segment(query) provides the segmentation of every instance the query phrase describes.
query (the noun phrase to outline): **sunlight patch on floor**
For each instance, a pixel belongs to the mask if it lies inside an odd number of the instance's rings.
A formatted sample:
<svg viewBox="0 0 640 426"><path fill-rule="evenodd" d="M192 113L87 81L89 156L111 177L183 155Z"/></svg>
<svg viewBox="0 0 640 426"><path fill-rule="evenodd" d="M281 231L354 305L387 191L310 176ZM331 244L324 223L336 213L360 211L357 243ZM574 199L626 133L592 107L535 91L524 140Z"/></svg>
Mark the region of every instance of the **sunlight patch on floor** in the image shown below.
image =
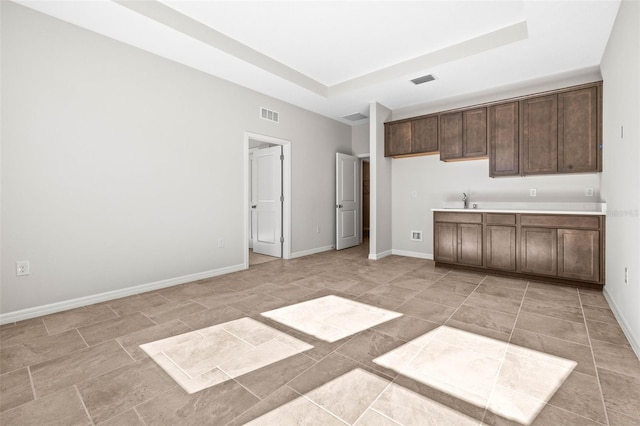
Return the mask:
<svg viewBox="0 0 640 426"><path fill-rule="evenodd" d="M250 318L243 318L225 323L141 345L139 346L186 391L190 394L267 366L312 348L312 346Z"/></svg>
<svg viewBox="0 0 640 426"><path fill-rule="evenodd" d="M333 342L401 316L401 313L395 312L361 303L333 295L323 297L265 312L261 314L266 317L328 342Z"/></svg>
<svg viewBox="0 0 640 426"><path fill-rule="evenodd" d="M405 376L480 407L486 407L496 414L524 425L530 424L570 374L576 365L576 362L453 328L442 326L373 360L376 364L393 370Z"/></svg>

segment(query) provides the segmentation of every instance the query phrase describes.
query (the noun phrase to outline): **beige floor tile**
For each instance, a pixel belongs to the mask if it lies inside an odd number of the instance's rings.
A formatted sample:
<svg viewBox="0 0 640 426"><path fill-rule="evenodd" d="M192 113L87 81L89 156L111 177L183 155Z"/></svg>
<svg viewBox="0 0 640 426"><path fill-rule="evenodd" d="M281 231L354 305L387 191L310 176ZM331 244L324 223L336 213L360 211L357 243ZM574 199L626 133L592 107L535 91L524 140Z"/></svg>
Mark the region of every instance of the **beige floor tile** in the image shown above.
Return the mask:
<svg viewBox="0 0 640 426"><path fill-rule="evenodd" d="M405 341L371 330L367 330L355 336L341 347L337 349L337 353L344 355L364 365L388 375L395 376L395 373L389 372L379 364L374 363L373 360L383 354L398 347L403 345Z"/></svg>
<svg viewBox="0 0 640 426"><path fill-rule="evenodd" d="M528 297L525 297L522 304L522 311L528 312L551 317L580 323L584 323L584 317L580 306L558 304L554 302L552 298L548 300L544 301Z"/></svg>
<svg viewBox="0 0 640 426"><path fill-rule="evenodd" d="M551 300L556 304L574 308L578 308L581 306L579 297L577 291L574 289L570 289L571 291L566 291L567 287L551 286L553 285L530 283L525 294L525 299L534 299L543 302L547 302Z"/></svg>
<svg viewBox="0 0 640 426"><path fill-rule="evenodd" d="M581 344L588 345L589 343L585 326L582 324L575 322L543 316L527 312L521 312L516 323L515 328L545 335Z"/></svg>
<svg viewBox="0 0 640 426"><path fill-rule="evenodd" d="M452 320L472 324L507 334L510 334L516 321L516 316L499 312L492 310L474 307L463 304L451 317Z"/></svg>
<svg viewBox="0 0 640 426"><path fill-rule="evenodd" d="M600 423L606 424L605 408L603 402L597 378L577 372L573 372L559 388L553 396L547 403L590 419Z"/></svg>
<svg viewBox="0 0 640 426"><path fill-rule="evenodd" d="M144 359L91 379L84 381L77 385L81 397L93 421L97 423L110 419L172 388L178 388L170 377L150 359Z"/></svg>
<svg viewBox="0 0 640 426"><path fill-rule="evenodd" d="M179 388L166 391L136 407L136 410L147 425L224 425L260 400L237 383L232 380L193 394L188 394Z"/></svg>
<svg viewBox="0 0 640 426"><path fill-rule="evenodd" d="M358 420L353 426L398 426L398 423L392 420L376 411L372 409L368 409Z"/></svg>
<svg viewBox="0 0 640 426"><path fill-rule="evenodd" d="M133 362L133 360L117 342L112 340L101 344L87 348L32 366L31 371L34 387L37 397L40 398L57 390L105 373Z"/></svg>
<svg viewBox="0 0 640 426"><path fill-rule="evenodd" d="M403 304L403 302L395 299L390 299L386 297L382 296L364 293L356 299L357 301L385 309L392 310L397 310L398 307Z"/></svg>
<svg viewBox="0 0 640 426"><path fill-rule="evenodd" d="M640 422L640 413L636 418L621 414L611 410L607 411L610 426L637 426Z"/></svg>
<svg viewBox="0 0 640 426"><path fill-rule="evenodd" d="M405 341L409 341L440 326L435 323L408 316L402 316L379 325L372 328L374 330Z"/></svg>
<svg viewBox="0 0 640 426"><path fill-rule="evenodd" d="M446 291L461 295L466 297L474 291L477 285L462 281L455 280L447 275L447 276L439 280L430 286L431 289Z"/></svg>
<svg viewBox="0 0 640 426"><path fill-rule="evenodd" d="M370 294L384 297L404 302L416 295L420 291L391 284L387 284L385 285L381 285L369 291L367 294Z"/></svg>
<svg viewBox="0 0 640 426"><path fill-rule="evenodd" d="M56 334L68 330L112 319L117 317L116 313L112 311L109 307L103 304L99 304L48 315L42 318L50 334Z"/></svg>
<svg viewBox="0 0 640 426"><path fill-rule="evenodd" d="M640 413L640 378L620 374L600 368L598 368L598 371L606 408L633 418L639 418L638 413Z"/></svg>
<svg viewBox="0 0 640 426"><path fill-rule="evenodd" d="M404 274L390 281L389 284L413 290L421 291L426 289L432 285L435 281L430 280L411 277Z"/></svg>
<svg viewBox="0 0 640 426"><path fill-rule="evenodd" d="M248 426L271 426L275 425L284 426L311 425L344 426L344 423L334 416L303 397L299 397L247 423Z"/></svg>
<svg viewBox="0 0 640 426"><path fill-rule="evenodd" d="M264 367L246 373L235 378L235 380L255 395L263 399L267 397L284 386L289 382L315 364L315 360L302 353L300 353L272 363Z"/></svg>
<svg viewBox="0 0 640 426"><path fill-rule="evenodd" d="M450 319L444 324L447 326L465 331L476 334L482 336L489 337L501 341L508 342L510 338L510 334L497 331L493 329L486 328L478 325Z"/></svg>
<svg viewBox="0 0 640 426"><path fill-rule="evenodd" d="M487 276L486 274L468 271L458 270L453 270L447 274L445 278L464 282L472 284L478 284L482 282Z"/></svg>
<svg viewBox="0 0 640 426"><path fill-rule="evenodd" d="M305 394L305 397L333 414L348 424L353 424L375 400L389 384L391 382L376 375L361 369L355 369Z"/></svg>
<svg viewBox="0 0 640 426"><path fill-rule="evenodd" d="M325 288L329 290L334 290L346 293L355 296L361 296L365 294L369 291L377 286L377 284L370 283L362 281L354 280L342 280L338 281L334 281L327 283Z"/></svg>
<svg viewBox="0 0 640 426"><path fill-rule="evenodd" d="M198 300L199 298L211 295L214 291L209 288L196 283L187 283L184 284L173 286L157 291L156 293L172 301L182 303L192 300Z"/></svg>
<svg viewBox="0 0 640 426"><path fill-rule="evenodd" d="M587 320L604 322L613 323L617 324L617 321L611 309L607 308L599 307L595 306L583 305L584 316Z"/></svg>
<svg viewBox="0 0 640 426"><path fill-rule="evenodd" d="M288 305L286 301L272 296L261 294L253 294L255 295L250 295L238 301L228 304L232 307L248 315L252 315L282 307Z"/></svg>
<svg viewBox="0 0 640 426"><path fill-rule="evenodd" d="M76 330L70 330L57 334L38 338L25 343L14 345L0 349L0 371L3 374L14 370L46 361L78 350L87 347L84 341L80 335Z"/></svg>
<svg viewBox="0 0 640 426"><path fill-rule="evenodd" d="M514 300L518 302L521 301L525 293L525 289L523 288L504 286L500 285L496 285L489 283L485 283L484 281L473 291L476 293L510 299Z"/></svg>
<svg viewBox="0 0 640 426"><path fill-rule="evenodd" d="M156 323L159 324L174 320L206 309L204 306L194 302L188 302L181 304L173 302L178 304L169 306L163 305L161 306L169 309L163 309L159 307L158 312L153 314L146 312L149 318ZM155 308L151 309L155 311Z"/></svg>
<svg viewBox="0 0 640 426"><path fill-rule="evenodd" d="M144 351L140 347L140 345L170 337L186 333L193 330L179 320L173 320L162 324L147 328L119 337L116 340L129 354L134 360L138 360L148 357Z"/></svg>
<svg viewBox="0 0 640 426"><path fill-rule="evenodd" d="M347 357L337 353L331 353L289 383L289 386L300 394L304 394L311 391L336 378L360 366L357 362Z"/></svg>
<svg viewBox="0 0 640 426"><path fill-rule="evenodd" d="M394 383L388 387L372 406L372 409L385 416L403 425L413 425L436 426L452 424L459 425L480 425L479 421L462 413L457 410L409 390Z"/></svg>
<svg viewBox="0 0 640 426"><path fill-rule="evenodd" d="M575 371L593 376L597 375L591 350L589 346L575 343L536 333L518 329L515 329L510 341L512 344L568 359L575 361L577 364L574 370Z"/></svg>
<svg viewBox="0 0 640 426"><path fill-rule="evenodd" d="M549 405L545 405L529 426L601 426L601 424L565 410ZM522 422L507 419L488 410L486 413L483 424L495 426L522 426Z"/></svg>
<svg viewBox="0 0 640 426"><path fill-rule="evenodd" d="M0 413L31 401L34 399L31 382L27 368L23 368L0 376Z"/></svg>
<svg viewBox="0 0 640 426"><path fill-rule="evenodd" d="M253 420L262 416L300 397L300 394L287 386L284 386L279 388L279 389L255 404L241 415L237 417L226 426L242 426Z"/></svg>
<svg viewBox="0 0 640 426"><path fill-rule="evenodd" d="M631 347L627 346L622 346L592 339L591 342L596 363L598 367L614 372L638 378L640 378L640 361Z"/></svg>
<svg viewBox="0 0 640 426"><path fill-rule="evenodd" d="M110 307L114 312L120 316L128 315L145 310L146 309L162 305L167 303L169 300L153 292L150 292L114 300L103 303Z"/></svg>
<svg viewBox="0 0 640 426"><path fill-rule="evenodd" d="M418 299L425 300L432 303L439 304L455 308L457 308L466 300L466 296L459 295L452 292L439 290L431 288L427 288L419 293L415 296Z"/></svg>
<svg viewBox="0 0 640 426"><path fill-rule="evenodd" d="M19 406L19 407L0 413L0 424L4 425L19 426L47 425L56 426L73 426L90 425L91 422L86 413L75 387L71 386L60 390L44 398L33 401Z"/></svg>
<svg viewBox="0 0 640 426"><path fill-rule="evenodd" d="M465 301L465 305L492 310L494 311L511 315L515 315L519 312L521 303L520 299L506 298L475 291L467 297Z"/></svg>
<svg viewBox="0 0 640 426"><path fill-rule="evenodd" d="M455 308L438 304L428 302L420 299L414 298L403 304L397 308L397 311L408 315L439 324L443 323L455 312Z"/></svg>
<svg viewBox="0 0 640 426"><path fill-rule="evenodd" d="M586 320L589 336L593 339L624 346L629 346L629 342L621 328L617 323L608 323Z"/></svg>
<svg viewBox="0 0 640 426"><path fill-rule="evenodd" d="M581 289L579 291L581 301L583 305L586 305L603 308L610 309L610 307L606 299L601 291Z"/></svg>
<svg viewBox="0 0 640 426"><path fill-rule="evenodd" d="M505 287L525 289L527 286L528 282L525 280L515 278L496 276L489 275L482 283L486 285L505 286Z"/></svg>
<svg viewBox="0 0 640 426"><path fill-rule="evenodd" d="M113 339L144 329L157 325L140 312L112 319L84 327L77 328L79 332L87 343L91 346Z"/></svg>
<svg viewBox="0 0 640 426"><path fill-rule="evenodd" d="M100 424L99 426L146 426L142 420L134 409L130 409Z"/></svg>
<svg viewBox="0 0 640 426"><path fill-rule="evenodd" d="M0 331L0 345L5 348L12 345L27 342L34 339L48 335L47 331L42 321L30 322L23 324L10 327L3 327Z"/></svg>

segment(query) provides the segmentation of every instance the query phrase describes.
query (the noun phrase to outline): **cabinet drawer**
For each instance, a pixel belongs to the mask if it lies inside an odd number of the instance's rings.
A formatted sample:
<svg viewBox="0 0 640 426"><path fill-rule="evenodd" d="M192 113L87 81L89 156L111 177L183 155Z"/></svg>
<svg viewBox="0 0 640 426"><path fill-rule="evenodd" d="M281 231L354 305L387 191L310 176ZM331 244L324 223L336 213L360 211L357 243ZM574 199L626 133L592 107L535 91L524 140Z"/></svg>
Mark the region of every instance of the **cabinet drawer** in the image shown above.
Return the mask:
<svg viewBox="0 0 640 426"><path fill-rule="evenodd" d="M521 226L554 227L559 228L580 229L599 229L599 225L600 221L598 216L561 215L527 215L523 214L521 217Z"/></svg>
<svg viewBox="0 0 640 426"><path fill-rule="evenodd" d="M473 223L482 224L482 213L473 213L435 212L434 218L436 222L443 222L466 223Z"/></svg>
<svg viewBox="0 0 640 426"><path fill-rule="evenodd" d="M487 225L516 225L516 214L498 214L488 213L486 216L486 221Z"/></svg>

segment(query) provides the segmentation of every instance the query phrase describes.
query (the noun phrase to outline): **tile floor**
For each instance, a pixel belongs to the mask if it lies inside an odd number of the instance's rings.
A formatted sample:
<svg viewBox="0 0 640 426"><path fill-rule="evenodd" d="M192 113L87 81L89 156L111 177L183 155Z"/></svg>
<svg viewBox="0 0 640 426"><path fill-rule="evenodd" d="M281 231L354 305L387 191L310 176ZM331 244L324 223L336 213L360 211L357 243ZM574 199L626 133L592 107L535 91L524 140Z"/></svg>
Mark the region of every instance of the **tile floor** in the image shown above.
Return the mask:
<svg viewBox="0 0 640 426"><path fill-rule="evenodd" d="M335 252L327 252L290 261L277 260L254 266L249 270L6 325L0 326L0 425L172 425L229 424L284 425L288 424L427 425L470 424L505 425L640 425L640 361L636 357L600 292L436 268L432 261L393 256L377 261L366 260L366 246ZM335 340L304 328L304 317L297 323L262 315L330 295L402 314ZM219 336L233 349L216 359L206 356L193 360L181 350L194 345L154 347L154 342L183 335L206 342L205 347L221 348ZM162 352L174 366L173 377L184 371L195 376L218 368L224 375L188 392L152 358Z"/></svg>

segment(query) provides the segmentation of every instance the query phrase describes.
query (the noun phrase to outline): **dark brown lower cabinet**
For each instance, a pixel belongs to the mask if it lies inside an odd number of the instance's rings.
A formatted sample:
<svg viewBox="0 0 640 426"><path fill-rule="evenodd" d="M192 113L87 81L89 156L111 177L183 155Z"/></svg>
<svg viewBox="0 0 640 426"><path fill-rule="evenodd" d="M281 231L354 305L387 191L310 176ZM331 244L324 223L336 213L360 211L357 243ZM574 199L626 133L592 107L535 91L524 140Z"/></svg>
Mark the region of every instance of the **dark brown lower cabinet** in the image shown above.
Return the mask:
<svg viewBox="0 0 640 426"><path fill-rule="evenodd" d="M516 271L516 226L504 226L488 225L486 228L486 267L489 268L510 271Z"/></svg>
<svg viewBox="0 0 640 426"><path fill-rule="evenodd" d="M440 262L455 263L472 266L482 266L482 224L448 223L436 223L434 227L434 234L435 248L434 259Z"/></svg>
<svg viewBox="0 0 640 426"><path fill-rule="evenodd" d="M453 223L435 223L434 228L434 260L436 261L450 263L456 263L457 259L457 224Z"/></svg>
<svg viewBox="0 0 640 426"><path fill-rule="evenodd" d="M557 275L557 230L546 228L536 228L522 227L521 233L520 272L554 276Z"/></svg>
<svg viewBox="0 0 640 426"><path fill-rule="evenodd" d="M538 277L554 282L577 284L593 287L604 285L604 241L605 217L595 215L540 214L480 212L439 212L434 213L434 261L469 267L517 276Z"/></svg>
<svg viewBox="0 0 640 426"><path fill-rule="evenodd" d="M483 250L482 243L482 224L458 224L458 263L466 265L478 266L482 266L482 254Z"/></svg>
<svg viewBox="0 0 640 426"><path fill-rule="evenodd" d="M566 278L598 282L600 275L600 232L593 230L560 229L557 231L558 245L558 276Z"/></svg>

